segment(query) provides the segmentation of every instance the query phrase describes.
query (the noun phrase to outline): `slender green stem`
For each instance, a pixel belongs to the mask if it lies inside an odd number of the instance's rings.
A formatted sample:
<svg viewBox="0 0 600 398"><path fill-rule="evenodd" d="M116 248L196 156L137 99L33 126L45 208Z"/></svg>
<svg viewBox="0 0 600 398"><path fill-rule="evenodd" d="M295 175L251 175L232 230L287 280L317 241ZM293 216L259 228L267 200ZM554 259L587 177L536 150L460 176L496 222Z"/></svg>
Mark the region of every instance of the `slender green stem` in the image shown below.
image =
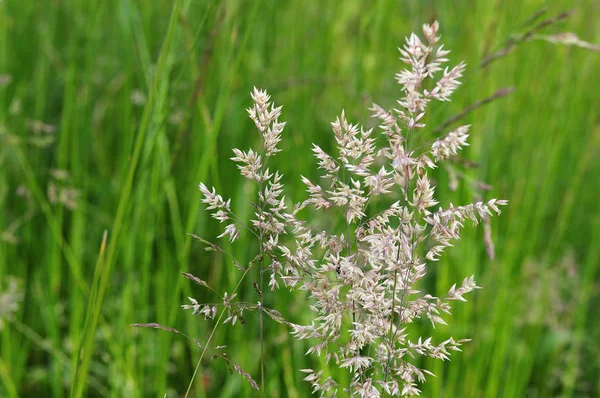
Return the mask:
<svg viewBox="0 0 600 398"><path fill-rule="evenodd" d="M260 389L261 397L265 397L265 377L264 354L264 316L262 308L264 299L262 296L264 291L263 287L264 257L264 229L261 228L259 235L259 254L260 258L259 277L259 288L261 297L258 298L261 300L261 307L259 313L259 328L260 350L260 362L261 382ZM261 155L265 160L261 167L260 173L261 175L261 180L259 184L260 215L262 218L265 206L264 198L260 200L263 190L263 183L262 176L265 172L267 159L264 149L264 139L261 134L263 147Z"/></svg>
<svg viewBox="0 0 600 398"><path fill-rule="evenodd" d="M205 344L204 345L203 350L200 357L197 362L192 376L185 394L184 398L188 397L192 387L193 383L198 372L203 358L213 337L222 318L228 309L224 308L217 319L215 325L212 330Z"/></svg>
<svg viewBox="0 0 600 398"><path fill-rule="evenodd" d="M188 397L192 387L193 383L198 372L203 358L213 338L223 316L227 310L225 307L217 319L217 320L204 346L203 350L199 359L198 360L193 374L188 385L184 398ZM238 289L245 277L252 268L251 264L245 271L235 287L232 292L233 295Z"/></svg>

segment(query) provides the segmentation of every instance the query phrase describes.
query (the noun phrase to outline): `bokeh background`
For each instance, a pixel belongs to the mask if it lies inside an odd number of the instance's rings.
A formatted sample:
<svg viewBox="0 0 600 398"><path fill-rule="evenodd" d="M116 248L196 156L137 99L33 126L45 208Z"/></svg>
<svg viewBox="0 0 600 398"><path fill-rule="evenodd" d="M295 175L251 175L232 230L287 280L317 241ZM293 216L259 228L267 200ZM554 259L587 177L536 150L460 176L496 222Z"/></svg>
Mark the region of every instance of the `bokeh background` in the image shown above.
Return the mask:
<svg viewBox="0 0 600 398"><path fill-rule="evenodd" d="M163 1L125 0L0 0L0 371L0 397L64 397L70 394L97 397L183 397L201 350L182 336L158 330L132 328L129 324L155 322L174 327L204 344L213 325L180 309L188 295L209 302L215 298L179 274L190 271L221 291L231 292L241 275L225 257L206 252L187 232L214 239L220 228L202 209L198 184L203 180L233 200L235 210L245 219L253 212L248 200L256 191L240 177L230 159L232 147L247 148L258 143L258 135L246 113L253 85L269 90L287 120L282 153L274 159L294 200L305 198L299 175L316 178L316 165L309 153L312 141L330 149L332 140L329 123L344 110L351 121L373 126L368 109L373 101L390 108L401 95L393 76L402 68L396 48L425 22L440 20L442 39L454 64L464 59L468 65L464 83L449 103L433 107L426 121L432 127L500 89L514 87L515 93L479 108L460 121L472 124L470 144L461 160L435 174L442 203L468 204L478 195L511 200L505 212L490 223L496 254L492 261L486 253L483 227L466 227L463 237L430 272L426 288L439 295L471 273L484 288L456 307L447 327L433 330L426 324L416 326L424 336L473 338L451 361L419 363L436 373L422 388L425 397L594 397L599 395L600 327L598 271L600 252L600 54L597 49L549 43L534 35L519 43L529 29L568 10L574 12L536 32L537 36L572 32L585 41L600 44L600 3L593 0L424 1L182 0ZM304 356L306 345L294 342L283 325L267 324L266 397L303 397L311 394L298 369L323 366L316 358ZM257 314L246 314L246 324L219 328L211 345L226 344L231 360L259 379ZM208 355L189 395L201 397L255 397L248 382ZM302 295L279 292L265 301L300 322L310 320ZM257 245L246 235L228 249L244 262L256 255ZM502 50L508 39L514 51L482 68L485 56ZM256 302L252 274L240 290L241 299ZM458 189L452 191L448 171L459 172ZM492 186L481 193L471 188L480 181Z"/></svg>

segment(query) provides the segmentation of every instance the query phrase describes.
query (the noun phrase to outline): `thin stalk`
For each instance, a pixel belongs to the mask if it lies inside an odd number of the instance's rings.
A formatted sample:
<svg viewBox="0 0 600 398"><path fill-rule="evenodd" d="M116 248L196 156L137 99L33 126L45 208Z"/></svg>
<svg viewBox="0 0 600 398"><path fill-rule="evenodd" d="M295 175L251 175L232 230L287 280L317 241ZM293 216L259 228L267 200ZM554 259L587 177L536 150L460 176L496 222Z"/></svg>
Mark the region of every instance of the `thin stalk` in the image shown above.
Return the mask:
<svg viewBox="0 0 600 398"><path fill-rule="evenodd" d="M214 335L217 329L224 314L228 309L224 308L217 320L205 344L202 352L200 357L197 362L194 372L190 381L187 389L184 398L188 397L192 387L194 381L199 369L201 362ZM236 292L244 278L252 268L251 264L245 271L235 287L232 292L232 296Z"/></svg>
<svg viewBox="0 0 600 398"><path fill-rule="evenodd" d="M264 280L263 282L264 260L264 229L261 229L259 235L259 254L260 258L259 275L259 285L261 305L259 313L259 329L260 351L260 360L261 382L260 389L261 397L265 397L265 379L264 356L264 322L262 306L263 306L263 299L262 295L264 290L263 288ZM260 216L263 217L264 208L265 204L264 199L260 200L263 190L263 181L262 176L265 174L267 158L264 151L265 143L261 133L263 148L261 152L261 157L263 157L265 163L261 165L260 173L261 177L259 184L259 188Z"/></svg>
<svg viewBox="0 0 600 398"><path fill-rule="evenodd" d="M393 330L396 299L397 283L398 280L397 275L397 267L394 271L394 285L392 293L392 308L389 332L389 337L390 351L394 348L393 340L398 330L397 327L395 331ZM406 134L406 152L410 154L410 139L413 133L414 128L410 128ZM384 384L387 380L389 375L389 370L392 360L391 352L385 369ZM408 203L408 180L406 180L403 192L405 204ZM403 280L404 290L401 299L401 307L403 307L405 298L407 281ZM400 258L400 247L398 244L396 260L396 268ZM402 233L401 227L402 227L401 221L398 226L398 236ZM384 396L388 396L387 392L383 391ZM406 277L408 280L408 272L406 272Z"/></svg>
<svg viewBox="0 0 600 398"><path fill-rule="evenodd" d="M261 296L261 307L259 313L259 325L260 333L259 331L260 345L260 353L261 361L260 359L261 377L261 397L265 397L265 379L264 356L264 323L262 305L263 305L262 301L263 299ZM259 286L262 295L263 289L263 271L264 257L262 254L264 248L263 245L262 234L261 232L260 248L261 256L260 263L260 267Z"/></svg>
<svg viewBox="0 0 600 398"><path fill-rule="evenodd" d="M220 322L223 316L228 309L224 308L217 319L216 323L211 332L208 338L206 343L204 345L200 358L199 358L195 367L194 372L190 381L188 387L184 396L184 398L187 398L191 390L192 386L201 364L201 362L213 337Z"/></svg>

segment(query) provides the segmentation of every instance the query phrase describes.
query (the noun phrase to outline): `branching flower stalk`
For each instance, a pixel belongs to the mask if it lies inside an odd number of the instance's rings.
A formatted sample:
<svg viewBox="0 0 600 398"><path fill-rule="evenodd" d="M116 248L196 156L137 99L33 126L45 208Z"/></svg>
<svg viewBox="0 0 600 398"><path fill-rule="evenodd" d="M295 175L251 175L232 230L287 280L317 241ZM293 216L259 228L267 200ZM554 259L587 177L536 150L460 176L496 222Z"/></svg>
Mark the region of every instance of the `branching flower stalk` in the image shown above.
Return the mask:
<svg viewBox="0 0 600 398"><path fill-rule="evenodd" d="M465 222L487 222L490 216L498 214L506 201L493 199L460 206L436 207L435 188L428 174L442 162L454 157L467 143L469 126L461 126L428 144L413 148L412 143L423 138L427 128L423 122L429 103L448 101L459 84L466 64L447 67L449 52L439 45L438 22L423 26L424 41L412 33L401 50L401 60L409 66L395 76L404 95L390 112L375 104L371 109L380 122L381 136L349 122L343 111L332 125L337 151L330 155L315 144L312 148L323 177L318 184L302 176L309 198L297 203L290 209L283 194L282 175L267 168L267 160L281 150L278 146L285 123L279 121L281 108L274 105L266 91L255 89L252 94L253 106L247 110L263 140L259 151L233 149L242 176L258 184L258 200L250 226L244 226L231 210L230 202L202 183L200 189L213 217L226 225L220 237L228 237L233 243L239 236L240 228L248 228L259 240L259 254L247 268L234 259L234 264L246 275L252 263L260 262L257 304L240 303L226 293L221 296L227 316L224 322L235 324L245 310L259 312L261 349L261 389L264 395L264 315L289 326L295 339L311 341L307 354L315 354L351 373L350 385L342 387L331 377L323 377L324 370L302 369L315 394L333 397L341 393L359 397L408 396L420 395L419 386L431 372L413 365L415 358L425 356L445 360L468 339L433 342L431 337L409 338L406 325L418 319L428 319L433 326L447 324L441 315L450 313L452 301L466 301L463 296L478 288L473 276L466 277L459 286L453 285L442 298L420 292L418 284L426 275L428 269L459 236ZM271 290L283 287L308 295L310 300L307 309L315 314L310 325L300 325L288 321L278 311L264 306L263 273L270 273L268 285ZM321 229L317 219L325 216L343 217L343 231ZM191 297L192 305L183 306L213 320L217 308L212 304L200 304ZM217 244L206 242L209 250L224 251ZM310 209L321 211L311 220ZM250 381L248 373L238 372Z"/></svg>
<svg viewBox="0 0 600 398"><path fill-rule="evenodd" d="M259 174L270 178L267 168L265 175L266 159L280 151L277 146L281 139L281 134L286 123L280 123L278 119L281 113L281 107L276 108L273 104L269 102L270 98L265 92L257 90L251 95L254 101L254 106L246 110L261 134L263 148L262 153L265 158L265 164L261 165ZM259 309L263 304L263 293L264 279L263 275L264 269L264 248L265 229L259 227L259 254L260 258L259 281ZM261 388L264 397L265 376L264 361L264 322L263 311L259 310L260 345ZM260 208L257 217L259 219L265 215L265 209L267 192L263 195L263 185L264 179L260 179L259 184L259 198ZM237 156L231 160L238 161L242 160ZM278 178L276 174L274 182L277 184Z"/></svg>

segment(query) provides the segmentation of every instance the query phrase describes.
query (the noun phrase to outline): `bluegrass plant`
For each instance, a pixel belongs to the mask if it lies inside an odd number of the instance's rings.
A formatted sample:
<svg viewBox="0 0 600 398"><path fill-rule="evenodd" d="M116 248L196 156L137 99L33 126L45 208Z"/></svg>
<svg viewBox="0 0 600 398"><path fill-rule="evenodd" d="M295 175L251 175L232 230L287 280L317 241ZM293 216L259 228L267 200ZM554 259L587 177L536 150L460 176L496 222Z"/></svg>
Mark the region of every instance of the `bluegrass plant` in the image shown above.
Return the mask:
<svg viewBox="0 0 600 398"><path fill-rule="evenodd" d="M0 396L64 398L74 389L89 397L176 397L189 388L189 397L256 397L252 385L228 373L236 363L261 386L259 314L243 314L234 327L219 327L206 347L214 325L180 310L187 297L221 306L223 292L239 294L233 301L279 310L290 323L307 326L315 317L301 292L269 291L269 271L265 272L262 301L253 286L260 264L255 264L236 290L240 276L225 253L206 254L188 232L214 242L220 228L203 208L198 183L203 181L232 202L232 211L246 223L253 217L257 183L242 178L230 159L230 148L261 148L252 122L244 113L253 84L266 89L278 103L286 104L281 118L288 121L278 153L269 160L269 167L283 175L289 212L293 201L307 200L300 174L316 184L323 184L309 155L313 143L337 158L330 125L343 107L348 123L364 122L365 131L373 128L378 149L387 144L368 112L374 99L386 109L397 107L398 87L390 77L397 70L397 44L422 21L443 21L444 40L456 60L466 60L465 83L447 103L428 106L424 122L435 137L414 134L413 149L469 123L469 146L427 173L443 208L497 197L511 199L502 216L474 227L468 225L416 288L442 298L453 284L474 273L480 289L468 305L456 305L447 326L433 328L425 319L407 325L408 336L431 336L433 342L472 337L450 364L424 355L410 363L436 374L418 387L424 396L471 397L584 397L598 394L600 324L597 316L600 226L596 187L600 186L598 115L600 70L598 8L594 1L507 0L500 2L398 2L394 0L332 2L206 1L61 0L44 2L0 0L0 376ZM312 388L298 369L322 369L344 389L352 382L350 371L315 355L304 355L314 340L295 340L288 325L273 322L264 314L265 396L308 397ZM246 267L260 251L256 238L242 227L239 240L216 242ZM318 229L340 233L347 221L333 210L315 212L309 205L297 215L301 220L321 223ZM198 343L170 333L153 333L128 326L133 322L166 324L198 339ZM193 273L218 291L218 295L181 277L179 271ZM382 196L369 202L367 217L392 204ZM108 272L102 301L94 277L97 271ZM191 386L192 374L203 349L208 349ZM108 246L98 262L104 230ZM77 372L88 354L90 366ZM135 161L137 142L142 146Z"/></svg>
<svg viewBox="0 0 600 398"><path fill-rule="evenodd" d="M419 383L423 383L429 370L420 368L413 363L417 356L446 360L468 340L451 338L435 343L430 336L410 336L407 325L426 318L434 326L447 324L442 315L451 314L451 301L466 301L464 295L478 288L473 276L466 277L460 285L453 284L442 298L420 291L421 281L446 248L459 238L465 222L479 223L500 212L499 206L506 205L507 201L494 199L461 206L440 207L428 173L467 145L469 125L460 126L443 137L427 142L426 107L449 101L459 84L466 64L447 67L449 51L439 44L438 23L423 25L424 42L414 32L400 51L402 60L408 67L396 75L403 96L391 112L374 103L371 110L380 121L380 133L384 139L378 140L377 132L349 122L343 112L332 125L337 151L332 156L316 145L312 148L324 181L315 183L301 177L310 197L291 206L286 202L281 174L269 168L269 159L281 151L279 146L286 123L280 121L282 107L274 104L267 92L255 88L252 94L253 104L247 111L259 132L262 146L256 150L233 149L234 157L242 176L258 185L258 199L252 203L254 216L247 225L232 209L231 203L201 182L200 190L213 218L226 225L219 237L235 242L243 228L258 240L259 251L250 263L244 265L219 245L205 241L209 250L227 254L242 274L237 287L248 274L256 274L257 303L236 301L237 292L218 292L203 280L188 273L183 275L216 294L221 304L204 304L193 298L183 307L207 319L217 319L212 333L222 324L242 322L244 311L257 311L259 318L260 364L260 386L236 364L232 366L258 390L265 388L264 316L289 326L295 339L311 341L307 353L323 356L326 364L333 363L351 374L349 385L343 385L332 377L324 376L325 369L302 369L314 392L322 396L334 396L342 393L363 397L420 395ZM289 322L281 312L264 304L266 277L270 291L282 287L309 294L305 311L313 311L314 317L307 326ZM327 218L335 228L322 228L322 218ZM335 217L341 217L343 228L336 228ZM173 329L155 324L142 325L135 326ZM217 357L228 358L220 346ZM315 212L301 218L310 208Z"/></svg>

